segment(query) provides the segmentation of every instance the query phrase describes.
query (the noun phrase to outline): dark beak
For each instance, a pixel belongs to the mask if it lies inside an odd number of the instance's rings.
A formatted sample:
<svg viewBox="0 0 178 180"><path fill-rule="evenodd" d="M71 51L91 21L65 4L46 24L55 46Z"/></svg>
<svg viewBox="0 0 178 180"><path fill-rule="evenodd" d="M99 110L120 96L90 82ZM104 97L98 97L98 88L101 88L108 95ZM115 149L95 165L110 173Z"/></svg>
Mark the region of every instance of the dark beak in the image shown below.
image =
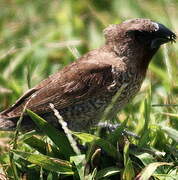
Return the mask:
<svg viewBox="0 0 178 180"><path fill-rule="evenodd" d="M166 27L163 25L159 23L157 23L159 28L158 29L158 30L153 32L153 39L151 43L151 47L152 49L159 48L159 46L165 43L170 42L176 42L176 34L174 33Z"/></svg>

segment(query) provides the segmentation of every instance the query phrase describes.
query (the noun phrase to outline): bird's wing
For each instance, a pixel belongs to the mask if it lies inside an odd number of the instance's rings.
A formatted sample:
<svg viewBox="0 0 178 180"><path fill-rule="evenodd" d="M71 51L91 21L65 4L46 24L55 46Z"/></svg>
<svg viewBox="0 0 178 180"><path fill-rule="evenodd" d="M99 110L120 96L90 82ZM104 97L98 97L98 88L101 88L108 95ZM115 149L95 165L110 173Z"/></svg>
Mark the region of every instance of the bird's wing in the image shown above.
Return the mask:
<svg viewBox="0 0 178 180"><path fill-rule="evenodd" d="M47 79L43 81L35 87L31 89L18 100L13 106L1 113L1 115L5 115L9 117L16 117L20 115L26 103L28 102L27 108L28 108L37 113L42 114L46 112L50 112L51 110L48 103L53 103L57 109L61 109L71 105L85 100L96 94L102 94L113 81L112 69L112 65L108 64L80 61L80 63L73 63L65 68L59 72L51 76Z"/></svg>

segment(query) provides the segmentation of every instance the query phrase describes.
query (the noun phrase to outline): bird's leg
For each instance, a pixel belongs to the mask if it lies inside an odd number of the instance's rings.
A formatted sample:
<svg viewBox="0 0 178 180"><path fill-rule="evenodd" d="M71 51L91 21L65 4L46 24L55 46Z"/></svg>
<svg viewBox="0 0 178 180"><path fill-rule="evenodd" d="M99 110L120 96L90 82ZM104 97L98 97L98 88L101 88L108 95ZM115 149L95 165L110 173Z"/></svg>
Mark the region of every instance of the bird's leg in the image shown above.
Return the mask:
<svg viewBox="0 0 178 180"><path fill-rule="evenodd" d="M106 122L99 122L98 124L98 128L99 127L103 130L105 130L111 132L112 132L120 126L120 123L114 124Z"/></svg>
<svg viewBox="0 0 178 180"><path fill-rule="evenodd" d="M114 132L121 124L120 123L114 124L106 122L101 122L97 125L100 127L101 131L105 131ZM130 136L135 138L138 139L140 138L138 135L132 132L125 129L124 129L121 134L126 136Z"/></svg>

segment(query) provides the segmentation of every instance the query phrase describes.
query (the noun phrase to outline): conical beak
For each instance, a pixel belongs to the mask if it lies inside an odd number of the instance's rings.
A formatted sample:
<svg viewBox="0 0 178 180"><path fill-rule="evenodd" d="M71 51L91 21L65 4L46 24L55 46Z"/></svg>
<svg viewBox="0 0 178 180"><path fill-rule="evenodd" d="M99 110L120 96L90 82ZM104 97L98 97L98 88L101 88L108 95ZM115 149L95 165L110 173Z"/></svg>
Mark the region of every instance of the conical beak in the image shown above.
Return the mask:
<svg viewBox="0 0 178 180"><path fill-rule="evenodd" d="M158 25L158 30L153 32L153 39L151 43L151 47L152 49L157 48L161 45L168 42L176 42L176 34L174 33L169 29L163 25L159 23L155 23Z"/></svg>

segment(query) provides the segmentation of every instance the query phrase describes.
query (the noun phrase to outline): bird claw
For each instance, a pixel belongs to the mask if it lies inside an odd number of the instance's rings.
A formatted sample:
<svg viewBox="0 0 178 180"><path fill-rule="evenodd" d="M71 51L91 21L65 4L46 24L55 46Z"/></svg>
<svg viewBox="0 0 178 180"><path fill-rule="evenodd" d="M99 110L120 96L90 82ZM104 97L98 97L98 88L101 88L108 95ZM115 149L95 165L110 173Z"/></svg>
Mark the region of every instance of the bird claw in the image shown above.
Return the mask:
<svg viewBox="0 0 178 180"><path fill-rule="evenodd" d="M111 133L115 131L115 130L120 126L122 125L120 123L114 124L106 122L101 122L97 125L103 130L105 130ZM130 131L128 131L124 129L121 134L126 136L130 136L135 138L138 139L141 137L136 134Z"/></svg>
<svg viewBox="0 0 178 180"><path fill-rule="evenodd" d="M100 122L98 125L101 129L106 130L110 132L112 132L120 126L120 123L116 124L114 124L106 122Z"/></svg>

